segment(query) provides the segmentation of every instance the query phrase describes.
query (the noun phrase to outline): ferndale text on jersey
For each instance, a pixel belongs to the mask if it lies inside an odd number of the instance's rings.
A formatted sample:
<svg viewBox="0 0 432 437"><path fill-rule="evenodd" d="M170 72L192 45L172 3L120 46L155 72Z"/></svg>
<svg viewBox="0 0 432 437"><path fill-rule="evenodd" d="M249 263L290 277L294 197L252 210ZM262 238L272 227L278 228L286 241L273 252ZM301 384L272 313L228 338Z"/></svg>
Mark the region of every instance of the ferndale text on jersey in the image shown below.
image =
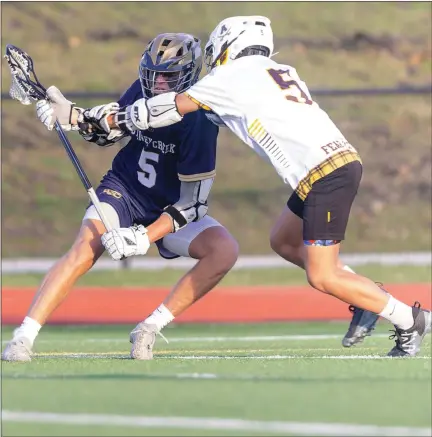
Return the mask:
<svg viewBox="0 0 432 437"><path fill-rule="evenodd" d="M352 151L356 151L354 147L347 141L347 140L344 139L340 140L336 140L329 143L323 146L321 146L321 148L327 155L331 155L332 153L341 149L351 149Z"/></svg>

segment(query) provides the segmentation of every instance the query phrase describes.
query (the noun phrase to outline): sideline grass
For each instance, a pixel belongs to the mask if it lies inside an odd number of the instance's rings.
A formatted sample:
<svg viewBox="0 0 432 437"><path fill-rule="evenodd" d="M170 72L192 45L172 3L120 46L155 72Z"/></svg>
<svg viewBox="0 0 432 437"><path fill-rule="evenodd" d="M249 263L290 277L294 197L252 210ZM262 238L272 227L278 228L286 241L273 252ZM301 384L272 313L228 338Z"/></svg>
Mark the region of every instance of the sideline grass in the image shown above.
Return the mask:
<svg viewBox="0 0 432 437"><path fill-rule="evenodd" d="M4 43L12 42L32 54L40 80L47 86L55 83L68 97L68 91L77 90L122 92L137 76L137 67L144 45L159 32L174 31L197 33L204 45L209 34L219 20L229 16L264 14L272 20L278 61L295 66L310 88L365 88L382 86L423 85L430 83L431 39L430 4L418 2L169 2L169 14L165 2L93 2L90 15L87 2L2 2L2 31ZM381 96L317 97L317 100L360 153L365 166L361 188L353 208L345 247L351 251L430 250L430 202L431 118L430 95L412 96ZM16 102L4 101L2 108L2 184L3 228L2 255L8 257L59 255L68 249L76 234L88 199L56 136L38 123L32 107L25 108ZM268 232L291 192L282 182L272 167L262 161L229 132L221 128L218 144L217 175L210 199L210 214L227 226L239 242L244 253L269 253ZM118 146L100 148L84 142L78 134L71 134L70 139L91 181L96 185L109 166ZM11 82L7 63L2 63L2 89L6 92ZM87 107L105 103L102 99L90 101L78 98L77 105ZM46 245L46 235L50 235L50 243Z"/></svg>
<svg viewBox="0 0 432 437"><path fill-rule="evenodd" d="M81 278L77 285L86 286L105 286L109 287L132 286L173 286L185 271L168 269L158 271L120 270L122 271L91 272ZM276 268L274 269L252 269L231 271L222 282L221 285L232 286L273 285L299 285L306 284L305 274L300 268ZM357 272L374 280L386 283L431 283L431 266L394 266L366 265L356 268ZM6 274L2 276L2 286L38 286L43 279L43 275L39 274L13 275Z"/></svg>
<svg viewBox="0 0 432 437"><path fill-rule="evenodd" d="M164 332L172 342L167 345L158 338L156 348L156 359L150 362L138 362L127 359L129 326L91 327L45 327L37 342L37 353L76 352L108 355L99 359L38 356L30 363L3 363L2 404L3 410L122 415L236 418L246 420L278 420L308 423L317 422L431 427L431 359L323 359L322 356L384 356L393 343L383 336L389 325L379 324L376 336L368 339L363 347L348 350L341 347L340 341L347 324L333 323L292 323L260 325L190 325L172 326ZM141 429L139 434L132 428L118 427L110 432L107 427L50 424L36 425L3 422L3 435L59 435L195 435L183 430ZM286 337L294 334L336 334L336 338L299 340ZM267 341L255 339L239 341L240 336L273 336ZM186 359L191 356L204 357L218 356L239 357L231 359ZM422 356L430 356L430 336L423 349ZM394 415L394 406L404 404L404 414ZM268 357L276 355L294 357L275 360ZM222 341L209 341L213 336L222 336ZM7 339L12 331L8 327L3 334ZM199 435L215 435L215 432L204 431ZM202 336L202 341L191 340Z"/></svg>

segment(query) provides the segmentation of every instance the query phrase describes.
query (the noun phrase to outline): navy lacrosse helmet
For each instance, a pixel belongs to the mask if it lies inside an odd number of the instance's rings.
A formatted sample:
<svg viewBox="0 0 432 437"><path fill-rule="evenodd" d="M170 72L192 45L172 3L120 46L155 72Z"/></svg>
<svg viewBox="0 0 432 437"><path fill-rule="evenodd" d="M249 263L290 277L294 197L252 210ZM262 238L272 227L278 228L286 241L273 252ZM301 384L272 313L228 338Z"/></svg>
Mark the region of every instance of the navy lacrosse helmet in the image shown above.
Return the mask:
<svg viewBox="0 0 432 437"><path fill-rule="evenodd" d="M202 53L199 39L189 34L179 33L165 33L159 35L149 43L141 59L139 67L139 76L144 98L150 98L160 93L172 91L179 93L185 91L198 81L202 66Z"/></svg>

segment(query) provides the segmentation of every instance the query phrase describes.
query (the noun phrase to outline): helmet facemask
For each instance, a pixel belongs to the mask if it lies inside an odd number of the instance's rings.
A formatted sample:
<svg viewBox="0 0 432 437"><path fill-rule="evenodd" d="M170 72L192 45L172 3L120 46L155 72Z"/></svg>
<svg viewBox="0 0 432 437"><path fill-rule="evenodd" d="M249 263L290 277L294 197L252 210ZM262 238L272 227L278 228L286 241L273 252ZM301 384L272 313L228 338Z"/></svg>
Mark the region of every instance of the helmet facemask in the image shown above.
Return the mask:
<svg viewBox="0 0 432 437"><path fill-rule="evenodd" d="M257 45L253 46L249 46L244 49L239 53L238 54L235 59L237 59L245 56L262 55L260 56L270 57L270 50L268 47Z"/></svg>
<svg viewBox="0 0 432 437"><path fill-rule="evenodd" d="M139 66L139 76L144 97L149 98L165 92L173 92L180 93L188 89L198 80L202 65L202 55L199 40L188 34L161 34L151 42L144 53Z"/></svg>
<svg viewBox="0 0 432 437"><path fill-rule="evenodd" d="M163 71L153 70L140 66L140 81L144 97L149 98L165 92L173 92L180 93L190 87L193 83L192 69L190 69L179 71Z"/></svg>
<svg viewBox="0 0 432 437"><path fill-rule="evenodd" d="M211 43L211 45L208 45L205 50L205 56L204 61L206 68L207 72L209 72L212 70L214 51L214 47Z"/></svg>

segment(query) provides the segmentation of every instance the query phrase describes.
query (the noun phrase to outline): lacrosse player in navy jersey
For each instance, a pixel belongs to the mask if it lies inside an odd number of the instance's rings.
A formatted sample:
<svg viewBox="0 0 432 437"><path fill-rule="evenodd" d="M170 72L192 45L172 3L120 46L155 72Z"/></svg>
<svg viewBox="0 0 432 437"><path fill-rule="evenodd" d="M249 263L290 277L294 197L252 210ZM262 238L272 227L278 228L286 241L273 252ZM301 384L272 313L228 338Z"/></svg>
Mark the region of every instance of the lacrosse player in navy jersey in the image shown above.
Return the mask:
<svg viewBox="0 0 432 437"><path fill-rule="evenodd" d="M203 110L184 117L183 122L163 129L130 132L130 142L114 157L111 170L105 175L96 191L105 213L114 229L118 230L116 241L105 241L101 237L106 231L94 206L89 206L84 216L80 231L72 247L50 270L42 283L24 320L3 352L2 359L12 361L31 361L33 343L41 327L55 309L66 297L79 277L91 268L107 247L112 258L116 260L133 255L145 255L152 243L156 243L161 256L171 258L182 256L197 259L196 265L181 278L161 305L130 333L131 357L135 359L152 359L156 334L176 317L214 287L236 263L238 252L237 243L227 230L207 213L207 200L215 175L216 146L218 127L208 119ZM148 45L139 65L139 77L117 102L85 110L74 106L54 86L48 89L49 99L37 102L37 117L51 130L56 117L66 130L78 130L86 140L102 146L109 146L125 137L124 132L112 130L109 135L105 133L103 124L108 114L115 113L119 107L133 104L137 100L172 91L184 92L198 80L202 64L200 41L190 34L160 34ZM128 246L128 239L122 238L121 229L130 228L135 229L138 240Z"/></svg>

